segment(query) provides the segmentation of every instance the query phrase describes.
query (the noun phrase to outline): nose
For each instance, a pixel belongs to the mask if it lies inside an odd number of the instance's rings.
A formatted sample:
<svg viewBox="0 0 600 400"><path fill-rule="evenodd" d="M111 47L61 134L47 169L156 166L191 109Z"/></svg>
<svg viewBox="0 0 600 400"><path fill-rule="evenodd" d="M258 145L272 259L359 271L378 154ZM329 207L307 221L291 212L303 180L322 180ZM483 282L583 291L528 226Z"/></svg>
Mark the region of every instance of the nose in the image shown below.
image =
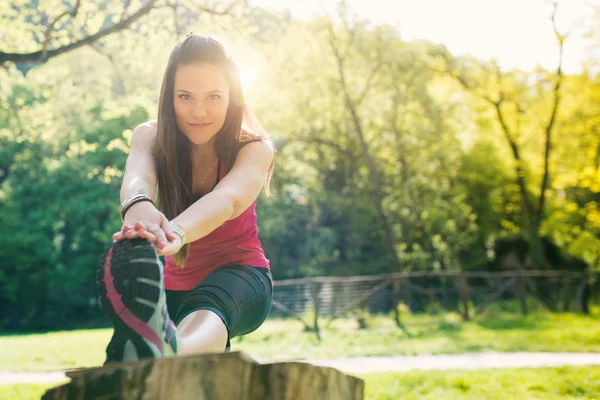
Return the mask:
<svg viewBox="0 0 600 400"><path fill-rule="evenodd" d="M203 117L207 115L206 109L201 101L196 101L194 105L192 112L192 116L197 119Z"/></svg>

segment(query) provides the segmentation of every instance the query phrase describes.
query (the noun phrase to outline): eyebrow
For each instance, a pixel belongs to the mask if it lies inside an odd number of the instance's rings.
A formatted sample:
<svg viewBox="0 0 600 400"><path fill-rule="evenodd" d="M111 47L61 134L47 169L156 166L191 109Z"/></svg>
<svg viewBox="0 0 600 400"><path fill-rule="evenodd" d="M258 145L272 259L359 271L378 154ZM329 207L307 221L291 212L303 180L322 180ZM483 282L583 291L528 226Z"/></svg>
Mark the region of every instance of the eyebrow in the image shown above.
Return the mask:
<svg viewBox="0 0 600 400"><path fill-rule="evenodd" d="M213 90L206 92L207 94L218 93L223 93L226 91L223 89L215 89L217 90ZM177 92L182 92L188 94L192 94L192 93L183 89L178 89Z"/></svg>

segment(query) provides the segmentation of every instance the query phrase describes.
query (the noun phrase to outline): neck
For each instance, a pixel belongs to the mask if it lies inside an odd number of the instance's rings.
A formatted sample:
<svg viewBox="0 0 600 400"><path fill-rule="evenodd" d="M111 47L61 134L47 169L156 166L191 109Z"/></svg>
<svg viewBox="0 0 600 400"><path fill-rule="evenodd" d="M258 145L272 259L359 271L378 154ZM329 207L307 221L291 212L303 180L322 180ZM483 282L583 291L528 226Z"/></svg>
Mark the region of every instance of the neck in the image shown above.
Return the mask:
<svg viewBox="0 0 600 400"><path fill-rule="evenodd" d="M214 147L212 143L209 143L201 145L195 145L192 149L192 157L194 164L198 167L202 167L206 168L207 165L211 165L216 162L218 156Z"/></svg>

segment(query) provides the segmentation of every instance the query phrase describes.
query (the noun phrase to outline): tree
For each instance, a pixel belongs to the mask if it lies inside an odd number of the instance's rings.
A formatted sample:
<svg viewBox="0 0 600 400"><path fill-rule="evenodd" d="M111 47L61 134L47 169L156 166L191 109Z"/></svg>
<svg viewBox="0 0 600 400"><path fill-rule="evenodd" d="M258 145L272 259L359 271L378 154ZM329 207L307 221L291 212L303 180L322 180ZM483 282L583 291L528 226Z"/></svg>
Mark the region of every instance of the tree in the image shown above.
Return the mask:
<svg viewBox="0 0 600 400"><path fill-rule="evenodd" d="M125 1L108 0L99 2L76 0L74 5L64 7L64 3L57 0L40 4L33 0L27 0L20 4L7 5L5 11L11 24L17 27L17 31L9 32L3 40L13 39L15 43L22 44L24 32L30 31L34 39L26 45L33 51L0 51L0 66L9 62L16 63L24 73L33 66L44 63L52 58L88 45L92 45L104 38L124 30L131 29L133 24L141 21L154 10L171 9L176 35L180 34L179 13L183 10L192 13L207 13L220 16L229 14L238 5L247 5L246 1L236 0L220 6L206 7L193 2L176 2L172 3L155 0L146 0L136 7L129 0Z"/></svg>
<svg viewBox="0 0 600 400"><path fill-rule="evenodd" d="M446 62L445 72L455 79L463 88L485 102L492 107L506 143L509 147L513 160L514 176L519 189L524 221L524 229L528 234L531 245L531 261L534 268L545 266L540 230L542 225L550 180L550 159L553 146L553 136L556 132L556 123L561 103L561 86L564 78L562 68L564 43L566 36L558 31L556 24L557 3L553 2L553 9L551 19L558 45L559 53L558 66L553 74L538 70L536 86L532 89L551 96L551 101L546 107L546 121L542 127L544 140L542 154L543 170L537 191L531 192L530 176L527 171L527 161L523 155L522 142L524 129L536 128L532 126L522 127L528 113L525 109L528 95L533 91L527 85L527 77L519 73L505 73L494 63L486 67L480 68L467 60L454 59L447 53L442 54ZM530 109L529 116L534 112Z"/></svg>

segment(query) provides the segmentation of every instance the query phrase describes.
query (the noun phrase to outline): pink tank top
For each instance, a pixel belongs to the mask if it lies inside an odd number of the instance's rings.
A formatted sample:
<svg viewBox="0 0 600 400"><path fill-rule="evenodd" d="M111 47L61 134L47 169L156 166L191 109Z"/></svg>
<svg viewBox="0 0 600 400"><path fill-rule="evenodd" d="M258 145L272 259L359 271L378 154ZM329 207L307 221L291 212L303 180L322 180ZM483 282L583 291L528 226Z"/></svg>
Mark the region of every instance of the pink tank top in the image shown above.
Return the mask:
<svg viewBox="0 0 600 400"><path fill-rule="evenodd" d="M191 290L212 272L222 267L233 264L240 264L269 269L269 261L265 256L258 237L257 219L255 209L257 202L253 202L250 207L237 217L224 223L208 235L191 243L189 253L183 268L176 267L170 255L165 257L164 283L167 290ZM219 169L219 181L225 175L222 163Z"/></svg>

